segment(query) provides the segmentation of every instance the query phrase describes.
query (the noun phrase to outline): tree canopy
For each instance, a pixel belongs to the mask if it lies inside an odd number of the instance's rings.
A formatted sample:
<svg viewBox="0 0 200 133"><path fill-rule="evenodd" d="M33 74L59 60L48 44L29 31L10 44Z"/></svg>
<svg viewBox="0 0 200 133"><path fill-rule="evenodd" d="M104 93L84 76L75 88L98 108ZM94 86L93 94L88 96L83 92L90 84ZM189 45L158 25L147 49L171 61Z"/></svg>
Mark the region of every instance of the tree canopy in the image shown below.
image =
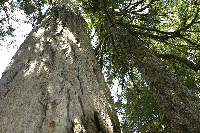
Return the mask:
<svg viewBox="0 0 200 133"><path fill-rule="evenodd" d="M108 83L112 84L113 79L118 79L123 91L119 97L116 106L123 115L122 128L123 132L131 132L135 131L140 132L172 132L176 131L172 127L167 118L152 95L147 84L138 71L130 61L115 39L110 28L114 24L119 25L128 31L131 35L136 37L158 57L162 60L167 67L172 72L186 85L188 89L192 90L196 95L200 95L200 39L200 1L196 0L178 0L174 1L170 0L94 0L80 0L76 1L65 0L61 1L69 8L77 11L77 6L81 6L81 12L88 23L90 29L95 28L95 34L98 38L94 49L101 68L106 68L106 74L108 78ZM24 10L27 15L33 14L33 26L35 21L40 21L42 17L41 9L44 4L48 4L53 7L56 4L62 4L58 1L48 0L33 1L25 0L17 0L18 3L10 2L12 8L10 10L17 8ZM6 31L1 30L1 36L10 35L14 29L9 25ZM9 9L4 4L5 0L1 3L1 10L7 11ZM0 22L9 21L8 18L2 18ZM121 101L125 99L126 103Z"/></svg>
<svg viewBox="0 0 200 133"><path fill-rule="evenodd" d="M169 122L159 107L145 83L137 70L135 71L134 67L127 59L113 38L112 34L109 33L109 24L115 23L123 27L131 34L138 37L143 43L145 45L154 52L156 56L162 59L165 64L187 87L198 95L200 90L199 85L200 78L199 73L200 63L199 55L200 41L199 43L200 30L199 1L187 1L183 0L175 1L171 1L153 0L149 2L144 0L139 1L119 1L113 5L114 1L99 1L100 3L91 5L88 1L84 1L83 8L91 14L90 16L92 23L97 30L98 40L96 50L101 65L107 67L109 78L112 82L112 78L118 78L123 88L123 95L119 96L119 100L116 104L119 109L125 109L124 120L122 126L125 132L136 131L147 131L156 132L163 131L170 132L174 131L171 127ZM125 77L128 77L128 86L125 86ZM121 103L124 96L127 101L127 104ZM107 25L106 22L110 22Z"/></svg>

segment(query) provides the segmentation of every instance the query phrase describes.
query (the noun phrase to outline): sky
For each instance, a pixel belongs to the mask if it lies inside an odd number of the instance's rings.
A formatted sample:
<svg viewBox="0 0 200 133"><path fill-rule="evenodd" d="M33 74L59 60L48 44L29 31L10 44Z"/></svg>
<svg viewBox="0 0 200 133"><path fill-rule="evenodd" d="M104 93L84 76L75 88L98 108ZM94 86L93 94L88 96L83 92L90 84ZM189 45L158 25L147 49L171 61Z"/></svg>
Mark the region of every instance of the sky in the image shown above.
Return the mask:
<svg viewBox="0 0 200 133"><path fill-rule="evenodd" d="M27 34L31 31L32 27L31 26L27 24L25 24L21 25L23 24L20 25L19 24L17 29L14 33L15 37L5 37L5 41L0 41L0 42L2 46L0 46L0 63L1 61L0 69L0 73L2 73L4 72L2 71L4 71L6 67L9 63L19 47L23 42ZM2 74L0 76L1 78ZM11 45L8 45L9 44Z"/></svg>
<svg viewBox="0 0 200 133"><path fill-rule="evenodd" d="M3 72L6 68L9 63L16 52L17 50L23 42L28 35L32 30L32 24L28 23L27 22L28 16L25 15L23 10L16 9L12 14L11 11L8 11L9 17L10 17L10 21L8 22L4 22L5 26L9 24L7 23L11 24L14 29L16 29L13 33L14 37L8 36L4 37L4 40L0 40L0 79L1 77ZM5 17L5 13L2 9L0 12L0 19L4 18ZM48 7L46 5L44 8L44 11L46 11ZM8 5L9 7L9 5L6 1L6 5Z"/></svg>

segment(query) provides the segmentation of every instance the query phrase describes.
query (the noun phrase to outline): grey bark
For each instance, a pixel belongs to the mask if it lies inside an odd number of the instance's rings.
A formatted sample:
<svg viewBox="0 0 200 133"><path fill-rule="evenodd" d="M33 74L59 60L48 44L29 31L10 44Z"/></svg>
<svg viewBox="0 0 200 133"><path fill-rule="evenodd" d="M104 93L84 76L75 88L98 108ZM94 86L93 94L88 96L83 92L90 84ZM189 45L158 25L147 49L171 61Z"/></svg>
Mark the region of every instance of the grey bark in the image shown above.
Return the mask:
<svg viewBox="0 0 200 133"><path fill-rule="evenodd" d="M5 71L0 82L0 133L9 132L50 133L77 133L81 132L86 133L97 133L101 132L106 133L121 133L119 122L111 95L110 91L105 83L103 75L96 60L83 18L79 15L75 14L71 11L67 10L63 7L54 7L46 13L41 23L36 26L26 39L14 56L9 66Z"/></svg>
<svg viewBox="0 0 200 133"><path fill-rule="evenodd" d="M135 36L132 35L119 26L115 25L111 29L113 30L114 34L113 34L115 38L121 46L121 47L127 55L131 62L133 62L135 67L137 68L148 85L158 103L168 118L172 123L177 132L186 133L184 132L192 133L196 133L200 131L200 99L194 94L181 82L177 79L173 73L171 73L158 57L155 56L148 48L143 45L141 41L137 40Z"/></svg>

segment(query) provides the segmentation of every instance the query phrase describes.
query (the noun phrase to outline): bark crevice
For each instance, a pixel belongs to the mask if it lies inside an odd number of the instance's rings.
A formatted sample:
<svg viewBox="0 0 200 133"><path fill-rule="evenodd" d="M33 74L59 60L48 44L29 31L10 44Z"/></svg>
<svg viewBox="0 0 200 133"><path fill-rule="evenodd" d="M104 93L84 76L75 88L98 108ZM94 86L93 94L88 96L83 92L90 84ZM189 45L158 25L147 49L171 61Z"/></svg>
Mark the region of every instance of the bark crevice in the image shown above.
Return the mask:
<svg viewBox="0 0 200 133"><path fill-rule="evenodd" d="M51 132L67 132L71 133L75 132L92 133L98 133L98 130L107 133L119 133L121 132L119 123L112 98L101 71L96 62L89 36L87 33L87 29L83 19L81 16L77 16L71 11L67 10L62 7L54 7L47 12L40 24L37 25L29 35L16 53L14 62L10 67L8 76L1 77L0 85L0 89L6 92L4 86L7 78L9 76L14 76L12 81L10 83L10 90L5 98L0 101L0 116L1 126L0 133L8 130L16 132L24 132L28 131L33 133L38 132L42 133ZM18 72L17 76L11 72ZM100 127L96 127L99 123ZM4 97L1 94L1 99Z"/></svg>

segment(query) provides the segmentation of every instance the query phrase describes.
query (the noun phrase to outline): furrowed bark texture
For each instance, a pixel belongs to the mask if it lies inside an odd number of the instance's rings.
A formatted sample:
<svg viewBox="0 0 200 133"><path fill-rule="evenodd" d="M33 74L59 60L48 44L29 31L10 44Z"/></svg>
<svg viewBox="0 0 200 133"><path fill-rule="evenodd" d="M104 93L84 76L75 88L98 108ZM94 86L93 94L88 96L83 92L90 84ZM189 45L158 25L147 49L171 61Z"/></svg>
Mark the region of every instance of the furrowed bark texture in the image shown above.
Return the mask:
<svg viewBox="0 0 200 133"><path fill-rule="evenodd" d="M158 57L155 56L152 52L133 36L131 35L125 30L118 26L113 26L112 29L114 31L114 35L117 40L121 45L122 49L127 53L128 57L134 64L134 65L140 72L150 88L155 98L166 115L172 123L177 132L185 133L186 132L195 133L200 131L200 99L193 94L185 85L176 78L174 74L171 73Z"/></svg>
<svg viewBox="0 0 200 133"><path fill-rule="evenodd" d="M93 133L119 133L121 132L119 123L110 91L107 86L98 64L97 64L85 23L82 17L62 7L54 7L46 13L41 23L36 26L23 43L13 58L9 66L3 74L2 78L0 81L0 133L13 132L17 133L21 132L38 133Z"/></svg>

